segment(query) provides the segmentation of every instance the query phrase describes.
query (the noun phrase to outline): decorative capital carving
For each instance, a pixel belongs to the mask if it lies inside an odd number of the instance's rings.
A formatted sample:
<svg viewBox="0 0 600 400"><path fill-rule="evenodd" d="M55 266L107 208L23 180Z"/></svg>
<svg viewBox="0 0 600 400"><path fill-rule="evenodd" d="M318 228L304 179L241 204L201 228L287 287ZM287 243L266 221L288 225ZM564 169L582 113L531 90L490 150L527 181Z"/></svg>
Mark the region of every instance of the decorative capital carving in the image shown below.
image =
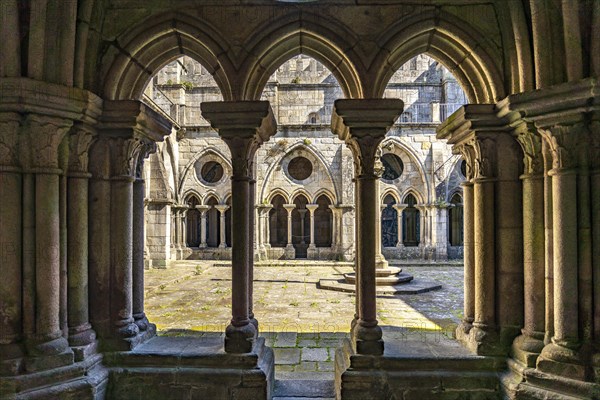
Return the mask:
<svg viewBox="0 0 600 400"><path fill-rule="evenodd" d="M18 148L19 130L21 121L21 117L18 113L8 112L0 113L0 166L9 166L14 167L19 166Z"/></svg>
<svg viewBox="0 0 600 400"><path fill-rule="evenodd" d="M68 168L69 172L83 173L88 172L89 152L91 145L95 138L96 134L95 130L88 125L77 123L72 128L69 139L69 164Z"/></svg>
<svg viewBox="0 0 600 400"><path fill-rule="evenodd" d="M142 179L144 161L148 158L150 154L157 152L157 143L149 140L142 140L142 147L138 156L136 167L135 175L136 179Z"/></svg>
<svg viewBox="0 0 600 400"><path fill-rule="evenodd" d="M32 114L28 114L25 123L25 128L27 131L29 142L27 147L30 152L31 156L30 160L32 168L44 168L59 169L59 147L63 139L73 124L73 121L69 119Z"/></svg>
<svg viewBox="0 0 600 400"><path fill-rule="evenodd" d="M492 178L496 177L497 165L497 159L496 154L497 146L496 141L492 135L481 135L476 138L472 138L468 142L473 151L474 162L473 163L473 178Z"/></svg>
<svg viewBox="0 0 600 400"><path fill-rule="evenodd" d="M353 154L355 162L355 177L366 176L370 176L375 178L379 178L383 172L383 167L379 168L380 160L380 156L379 145L384 137L375 137L369 135L358 137L352 137L346 140L346 144Z"/></svg>
<svg viewBox="0 0 600 400"><path fill-rule="evenodd" d="M523 151L524 159L523 158L525 174L529 175L534 174L542 174L544 170L543 156L541 146L541 137L533 123L527 123L523 122L516 127L514 132L515 136Z"/></svg>
<svg viewBox="0 0 600 400"><path fill-rule="evenodd" d="M144 141L137 137L130 138L114 137L107 138L109 144L111 160L111 177L134 177L136 170L138 158L144 147Z"/></svg>
<svg viewBox="0 0 600 400"><path fill-rule="evenodd" d="M583 122L572 125L556 125L547 129L540 129L540 133L546 143L552 154L552 167L556 170L576 168L580 166L587 166L589 145L588 142L589 135L585 124Z"/></svg>

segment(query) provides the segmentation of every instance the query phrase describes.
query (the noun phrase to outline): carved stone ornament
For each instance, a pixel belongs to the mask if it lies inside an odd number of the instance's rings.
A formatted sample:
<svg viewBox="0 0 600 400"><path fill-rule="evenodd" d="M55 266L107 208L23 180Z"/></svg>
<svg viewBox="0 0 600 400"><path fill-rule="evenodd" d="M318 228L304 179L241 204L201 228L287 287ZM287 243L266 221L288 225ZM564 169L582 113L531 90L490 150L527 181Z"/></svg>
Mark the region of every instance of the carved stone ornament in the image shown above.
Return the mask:
<svg viewBox="0 0 600 400"><path fill-rule="evenodd" d="M144 140L142 143L142 147L138 156L136 167L135 175L136 179L142 179L143 169L145 159L147 159L149 155L157 151L157 143L149 140Z"/></svg>
<svg viewBox="0 0 600 400"><path fill-rule="evenodd" d="M466 176L467 180L472 180L474 177L474 161L475 157L473 148L464 143L459 145L454 145L453 150L461 155L465 161L466 167Z"/></svg>
<svg viewBox="0 0 600 400"><path fill-rule="evenodd" d="M252 169L251 161L252 161L255 153L260 146L261 142L257 135L251 136L239 136L227 135L222 137L223 139L230 149L232 159L233 175L233 179L247 179L251 177Z"/></svg>
<svg viewBox="0 0 600 400"><path fill-rule="evenodd" d="M473 166L474 166L473 177L476 178L492 178L496 176L496 151L497 145L495 139L490 136L485 136L483 135L476 138L470 139L468 143L473 150L474 161Z"/></svg>
<svg viewBox="0 0 600 400"><path fill-rule="evenodd" d="M587 129L583 123L578 123L573 125L557 125L548 129L541 129L540 132L544 141L546 142L552 154L552 165L555 170L578 168L582 163L587 163L588 153Z"/></svg>
<svg viewBox="0 0 600 400"><path fill-rule="evenodd" d="M134 177L137 165L138 157L144 146L144 141L141 139L136 137L130 138L124 138L112 137L108 139L110 146L112 177L125 176Z"/></svg>
<svg viewBox="0 0 600 400"><path fill-rule="evenodd" d="M95 139L96 134L91 127L79 124L75 124L72 129L69 139L69 172L81 172L83 173L88 172L89 152L91 145Z"/></svg>
<svg viewBox="0 0 600 400"><path fill-rule="evenodd" d="M17 113L0 113L0 166L19 166L18 157L18 147L19 131L21 116Z"/></svg>
<svg viewBox="0 0 600 400"><path fill-rule="evenodd" d="M379 177L378 172L383 172L376 170L376 163L379 161L378 152L379 145L384 137L374 137L370 135L360 136L361 137L353 136L349 137L346 141L347 147L352 151L355 162L355 176L370 176Z"/></svg>
<svg viewBox="0 0 600 400"><path fill-rule="evenodd" d="M534 125L532 124L523 123L515 129L515 136L523 151L524 157L524 170L525 174L539 174L543 173L544 168L543 156L541 146L541 137Z"/></svg>
<svg viewBox="0 0 600 400"><path fill-rule="evenodd" d="M31 168L44 168L59 169L59 164L58 149L64 137L72 126L73 121L69 119L30 114L26 118L25 125L28 135L29 140L28 147L31 154Z"/></svg>

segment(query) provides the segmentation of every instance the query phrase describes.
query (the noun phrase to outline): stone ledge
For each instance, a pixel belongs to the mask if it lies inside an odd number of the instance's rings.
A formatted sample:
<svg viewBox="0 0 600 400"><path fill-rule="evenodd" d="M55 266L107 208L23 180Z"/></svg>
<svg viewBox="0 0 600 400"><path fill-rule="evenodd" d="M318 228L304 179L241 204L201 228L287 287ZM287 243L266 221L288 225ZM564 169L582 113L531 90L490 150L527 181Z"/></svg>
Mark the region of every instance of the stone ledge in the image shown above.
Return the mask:
<svg viewBox="0 0 600 400"><path fill-rule="evenodd" d="M414 279L408 283L404 283L387 286L376 285L376 291L377 295L416 294L442 289L442 285L435 282L425 281L418 279ZM343 279L336 280L334 279L320 279L317 287L321 289L331 290L349 293L355 293L356 289L355 284L348 283Z"/></svg>

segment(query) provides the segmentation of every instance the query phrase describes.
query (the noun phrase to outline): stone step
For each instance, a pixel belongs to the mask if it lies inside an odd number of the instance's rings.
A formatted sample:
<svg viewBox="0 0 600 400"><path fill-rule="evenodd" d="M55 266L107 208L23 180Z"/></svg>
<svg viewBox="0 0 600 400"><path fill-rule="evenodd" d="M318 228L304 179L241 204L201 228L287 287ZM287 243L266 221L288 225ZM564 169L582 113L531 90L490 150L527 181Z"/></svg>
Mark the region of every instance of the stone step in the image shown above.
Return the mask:
<svg viewBox="0 0 600 400"><path fill-rule="evenodd" d="M335 389L334 385L333 374L313 372L277 372L273 394L274 398L288 398L288 400L295 398L335 398Z"/></svg>

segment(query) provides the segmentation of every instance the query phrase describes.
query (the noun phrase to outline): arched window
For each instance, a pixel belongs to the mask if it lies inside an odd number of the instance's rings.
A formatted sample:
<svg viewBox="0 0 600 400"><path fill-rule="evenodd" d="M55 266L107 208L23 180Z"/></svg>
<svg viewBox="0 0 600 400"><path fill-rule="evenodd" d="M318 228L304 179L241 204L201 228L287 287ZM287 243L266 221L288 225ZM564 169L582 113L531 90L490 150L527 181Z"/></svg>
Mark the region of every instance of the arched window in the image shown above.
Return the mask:
<svg viewBox="0 0 600 400"><path fill-rule="evenodd" d="M226 204L230 207L226 210L225 215L225 227L226 227L225 231L226 245L227 247L231 247L231 231L232 227L231 208L231 197L227 197Z"/></svg>
<svg viewBox="0 0 600 400"><path fill-rule="evenodd" d="M314 236L315 234L314 243L316 247L331 247L332 243L332 222L333 214L329 206L331 203L328 197L324 195L320 195L317 199L316 203L318 206L314 213Z"/></svg>
<svg viewBox="0 0 600 400"><path fill-rule="evenodd" d="M395 247L398 241L398 231L397 210L392 206L396 204L394 197L390 194L385 196L383 203L387 206L381 211L381 227L382 247Z"/></svg>
<svg viewBox="0 0 600 400"><path fill-rule="evenodd" d="M452 196L450 203L454 206L449 209L449 240L451 246L462 246L464 242L463 235L463 210L462 199L460 195L457 193Z"/></svg>
<svg viewBox="0 0 600 400"><path fill-rule="evenodd" d="M409 247L419 245L420 221L420 213L415 206L417 203L416 199L413 194L409 194L405 197L404 202L407 206L402 213L403 223L402 222L403 230L403 245Z"/></svg>
<svg viewBox="0 0 600 400"><path fill-rule="evenodd" d="M310 219L306 205L308 202L307 198L303 195L299 195L294 200L295 207L292 211L292 243L296 251L296 258L307 258L307 250L310 239Z"/></svg>
<svg viewBox="0 0 600 400"><path fill-rule="evenodd" d="M200 243L200 214L196 207L200 203L196 196L191 195L193 196L189 196L186 202L189 208L186 214L186 245L189 247L198 247Z"/></svg>
<svg viewBox="0 0 600 400"><path fill-rule="evenodd" d="M269 213L270 244L273 247L285 247L287 244L287 210L282 206L286 203L284 198L280 195L275 195L270 203L274 206Z"/></svg>
<svg viewBox="0 0 600 400"><path fill-rule="evenodd" d="M206 231L207 247L218 247L220 238L220 217L219 212L215 206L219 203L215 197L211 196L205 204L212 207L207 211L206 226Z"/></svg>

